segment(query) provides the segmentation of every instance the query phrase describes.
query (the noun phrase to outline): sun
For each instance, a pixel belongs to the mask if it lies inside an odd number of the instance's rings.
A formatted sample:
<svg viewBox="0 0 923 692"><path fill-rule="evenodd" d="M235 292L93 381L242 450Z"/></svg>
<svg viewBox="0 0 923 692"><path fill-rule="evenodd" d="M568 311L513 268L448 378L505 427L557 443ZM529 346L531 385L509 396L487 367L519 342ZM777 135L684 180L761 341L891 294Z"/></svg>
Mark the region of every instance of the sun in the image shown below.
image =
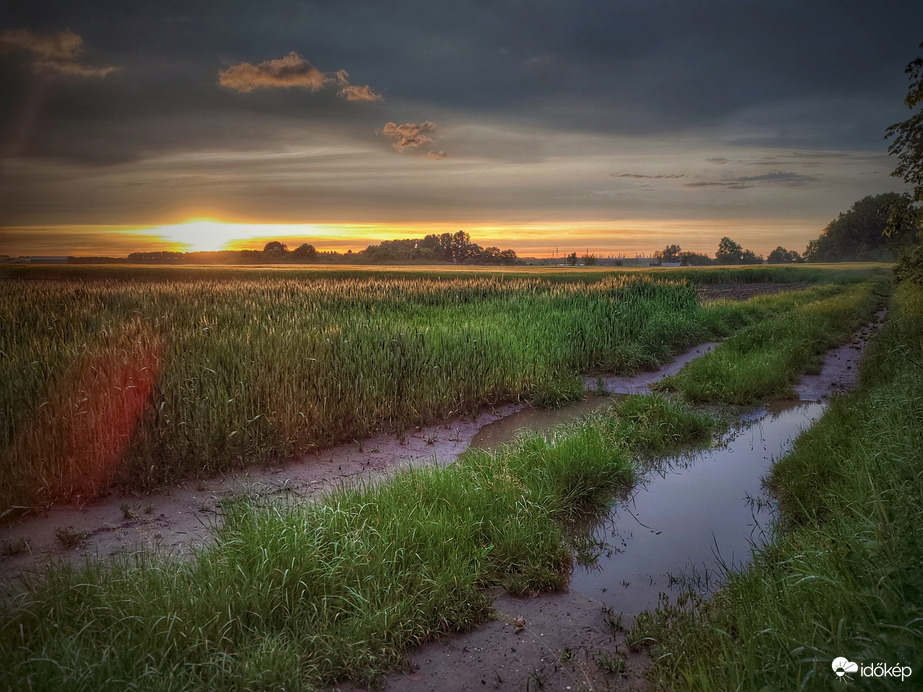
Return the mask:
<svg viewBox="0 0 923 692"><path fill-rule="evenodd" d="M160 237L166 242L187 252L224 250L239 246L249 240L263 240L276 239L283 236L288 237L293 235L311 237L318 235L318 228L309 224L260 224L224 222L206 218L196 218L181 223L164 225L150 229L151 233Z"/></svg>

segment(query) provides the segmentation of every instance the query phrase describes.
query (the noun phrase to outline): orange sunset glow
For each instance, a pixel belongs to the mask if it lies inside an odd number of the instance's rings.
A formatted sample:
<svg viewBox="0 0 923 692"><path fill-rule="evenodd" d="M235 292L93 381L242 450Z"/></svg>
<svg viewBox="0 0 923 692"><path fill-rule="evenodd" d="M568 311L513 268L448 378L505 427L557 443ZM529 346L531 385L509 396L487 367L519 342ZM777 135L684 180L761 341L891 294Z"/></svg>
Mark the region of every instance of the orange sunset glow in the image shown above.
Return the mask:
<svg viewBox="0 0 923 692"><path fill-rule="evenodd" d="M306 242L323 251L356 252L383 241L400 238L420 238L429 234L453 233L461 229L455 224L288 224L225 222L212 219L192 219L186 222L138 228L86 227L43 227L39 233L29 228L12 228L5 231L3 252L12 255L61 255L63 247L77 250L67 254L125 256L132 252L161 250L187 252L229 250L261 250L270 240L277 240L292 248ZM681 238L692 238L683 243L684 248L695 252L713 253L718 238L730 234L756 246L764 236L774 238L773 242L797 246L803 236L814 231L812 225L789 219L662 220L635 219L616 222L533 223L512 225L464 224L463 229L479 244L514 248L522 256L549 257L587 251L604 256L648 254Z"/></svg>

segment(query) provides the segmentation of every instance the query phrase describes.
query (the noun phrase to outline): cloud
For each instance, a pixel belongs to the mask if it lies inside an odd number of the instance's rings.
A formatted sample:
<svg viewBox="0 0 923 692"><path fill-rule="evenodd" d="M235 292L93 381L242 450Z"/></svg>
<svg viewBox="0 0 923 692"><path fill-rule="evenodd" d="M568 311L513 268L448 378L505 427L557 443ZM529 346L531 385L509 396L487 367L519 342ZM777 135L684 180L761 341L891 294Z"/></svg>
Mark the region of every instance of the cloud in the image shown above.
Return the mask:
<svg viewBox="0 0 923 692"><path fill-rule="evenodd" d="M625 173L621 174L612 174L612 177L639 179L674 179L686 177L685 174L670 174L650 175L642 174Z"/></svg>
<svg viewBox="0 0 923 692"><path fill-rule="evenodd" d="M318 91L328 84L330 77L293 51L283 58L263 62L256 65L249 63L239 63L219 73L219 84L246 94L258 88L282 88L301 87L313 91Z"/></svg>
<svg viewBox="0 0 923 692"><path fill-rule="evenodd" d="M70 31L42 33L36 33L23 29L0 32L0 49L17 50L31 54L33 58L33 66L37 71L57 73L62 75L84 77L104 77L119 68L112 66L93 67L81 64L77 59L83 50L83 41L80 36Z"/></svg>
<svg viewBox="0 0 923 692"><path fill-rule="evenodd" d="M349 75L347 71L341 69L336 72L336 79L339 86L339 94L344 97L349 101L355 101L372 102L382 100L382 96L373 91L369 85L354 85L349 82Z"/></svg>
<svg viewBox="0 0 923 692"><path fill-rule="evenodd" d="M441 150L432 150L423 155L427 158L431 158L437 160L441 160L447 157L446 152Z"/></svg>
<svg viewBox="0 0 923 692"><path fill-rule="evenodd" d="M246 94L260 88L304 88L314 93L328 87L336 87L339 94L349 101L372 102L381 100L382 96L373 91L369 85L362 86L351 84L347 70L340 70L330 73L322 71L293 50L283 58L266 61L255 65L250 63L241 63L219 72L219 83L223 86Z"/></svg>
<svg viewBox="0 0 923 692"><path fill-rule="evenodd" d="M409 148L415 148L427 143L431 143L434 139L429 135L436 130L436 124L427 120L420 123L405 123L397 126L394 122L388 122L381 131L384 135L394 140L392 146L397 152L402 152Z"/></svg>
<svg viewBox="0 0 923 692"><path fill-rule="evenodd" d="M721 181L703 181L687 183L686 187L696 188L703 187L723 187L729 189L747 189L753 187L757 184L763 184L778 185L788 187L800 187L820 180L820 176L807 175L790 172L775 171L755 176L743 176Z"/></svg>

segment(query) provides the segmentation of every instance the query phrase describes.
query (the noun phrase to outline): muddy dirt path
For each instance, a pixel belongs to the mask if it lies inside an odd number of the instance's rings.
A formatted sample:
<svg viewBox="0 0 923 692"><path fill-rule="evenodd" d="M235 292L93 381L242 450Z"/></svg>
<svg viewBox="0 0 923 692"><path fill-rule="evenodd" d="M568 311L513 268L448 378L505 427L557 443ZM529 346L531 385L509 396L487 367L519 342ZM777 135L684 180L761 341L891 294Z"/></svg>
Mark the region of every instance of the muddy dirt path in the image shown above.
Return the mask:
<svg viewBox="0 0 923 692"><path fill-rule="evenodd" d="M649 661L645 652L629 652L624 635L645 596L644 584L634 584L642 593L631 596L631 603L607 591L600 580L575 578L568 592L542 595L534 598L514 598L500 592L493 602L496 619L470 632L449 637L422 647L409 655L408 672L390 675L385 685L386 692L460 692L473 689L504 690L647 690L643 675ZM795 388L801 402L821 402L828 397L856 386L858 379L858 364L867 342L885 317L881 310L874 323L862 328L849 342L827 353L820 374L806 376ZM636 575L628 577L610 572L608 586L625 592ZM765 438L758 430L761 415L775 416L775 410L754 415L753 437ZM639 565L622 563L619 567L629 574ZM610 559L632 561L630 552L622 556L615 554ZM681 556L675 569L679 574L684 566ZM626 606L624 614L611 606ZM816 403L806 403L807 408L819 408ZM343 685L343 692L357 689ZM681 492L695 492L687 487ZM653 546L657 553L663 546Z"/></svg>
<svg viewBox="0 0 923 692"><path fill-rule="evenodd" d="M411 464L427 463L450 464L468 448L481 429L515 415L549 417L543 427L579 416L579 411L551 412L533 409L525 402L485 410L473 418L453 420L447 423L416 428L403 438L382 435L334 447L273 467L259 465L212 479L195 481L143 495L113 494L84 505L59 505L0 529L0 547L8 546L4 553L14 552L17 546L23 549L17 554L0 556L0 593L14 588L18 575L40 568L50 561L82 562L88 556L106 557L145 548L154 548L182 554L207 540L221 517L221 502L242 493L263 497L287 495L307 499L342 483L375 478ZM655 372L646 372L632 378L604 377L608 391L615 393L641 393L647 391L650 384L665 376L676 373L685 363L716 347L712 342L693 348ZM586 388L596 388L596 377L587 378ZM600 397L597 404L607 401Z"/></svg>

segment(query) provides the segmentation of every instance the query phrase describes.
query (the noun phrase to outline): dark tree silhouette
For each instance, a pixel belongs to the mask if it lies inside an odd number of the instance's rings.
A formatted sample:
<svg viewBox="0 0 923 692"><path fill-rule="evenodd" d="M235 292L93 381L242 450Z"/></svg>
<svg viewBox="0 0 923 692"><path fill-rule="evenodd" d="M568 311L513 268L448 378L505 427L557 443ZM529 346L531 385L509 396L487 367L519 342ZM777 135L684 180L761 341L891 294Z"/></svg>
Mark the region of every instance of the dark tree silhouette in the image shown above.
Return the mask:
<svg viewBox="0 0 923 692"><path fill-rule="evenodd" d="M799 253L795 251L787 249L781 246L779 246L770 253L767 260L769 264L778 264L799 262L803 261Z"/></svg>
<svg viewBox="0 0 923 692"><path fill-rule="evenodd" d="M886 230L888 235L903 234L911 227L923 228L923 210L917 205L923 201L923 57L918 57L907 65L905 72L909 75L910 83L905 101L908 108L917 111L908 119L890 126L886 131L886 139L894 138L888 149L890 154L897 156L899 163L891 175L902 178L913 187L912 194L901 195L892 205Z"/></svg>
<svg viewBox="0 0 923 692"><path fill-rule="evenodd" d="M665 247L664 250L655 252L655 258L659 259L661 263L674 263L680 261L681 249L680 245L676 244L670 244Z"/></svg>
<svg viewBox="0 0 923 692"><path fill-rule="evenodd" d="M894 204L900 204L902 195L892 192L873 196L868 196L854 203L850 208L828 224L817 239L810 241L804 253L804 259L813 262L852 261L860 260L871 261L892 261L900 248L913 242L914 227L901 229L888 237L885 233Z"/></svg>
<svg viewBox="0 0 923 692"><path fill-rule="evenodd" d="M718 264L740 264L742 260L743 252L742 246L728 237L723 237L719 243L716 255L716 260Z"/></svg>
<svg viewBox="0 0 923 692"><path fill-rule="evenodd" d="M291 253L291 258L296 261L301 262L312 262L316 260L318 255L316 248L312 244L303 243Z"/></svg>

